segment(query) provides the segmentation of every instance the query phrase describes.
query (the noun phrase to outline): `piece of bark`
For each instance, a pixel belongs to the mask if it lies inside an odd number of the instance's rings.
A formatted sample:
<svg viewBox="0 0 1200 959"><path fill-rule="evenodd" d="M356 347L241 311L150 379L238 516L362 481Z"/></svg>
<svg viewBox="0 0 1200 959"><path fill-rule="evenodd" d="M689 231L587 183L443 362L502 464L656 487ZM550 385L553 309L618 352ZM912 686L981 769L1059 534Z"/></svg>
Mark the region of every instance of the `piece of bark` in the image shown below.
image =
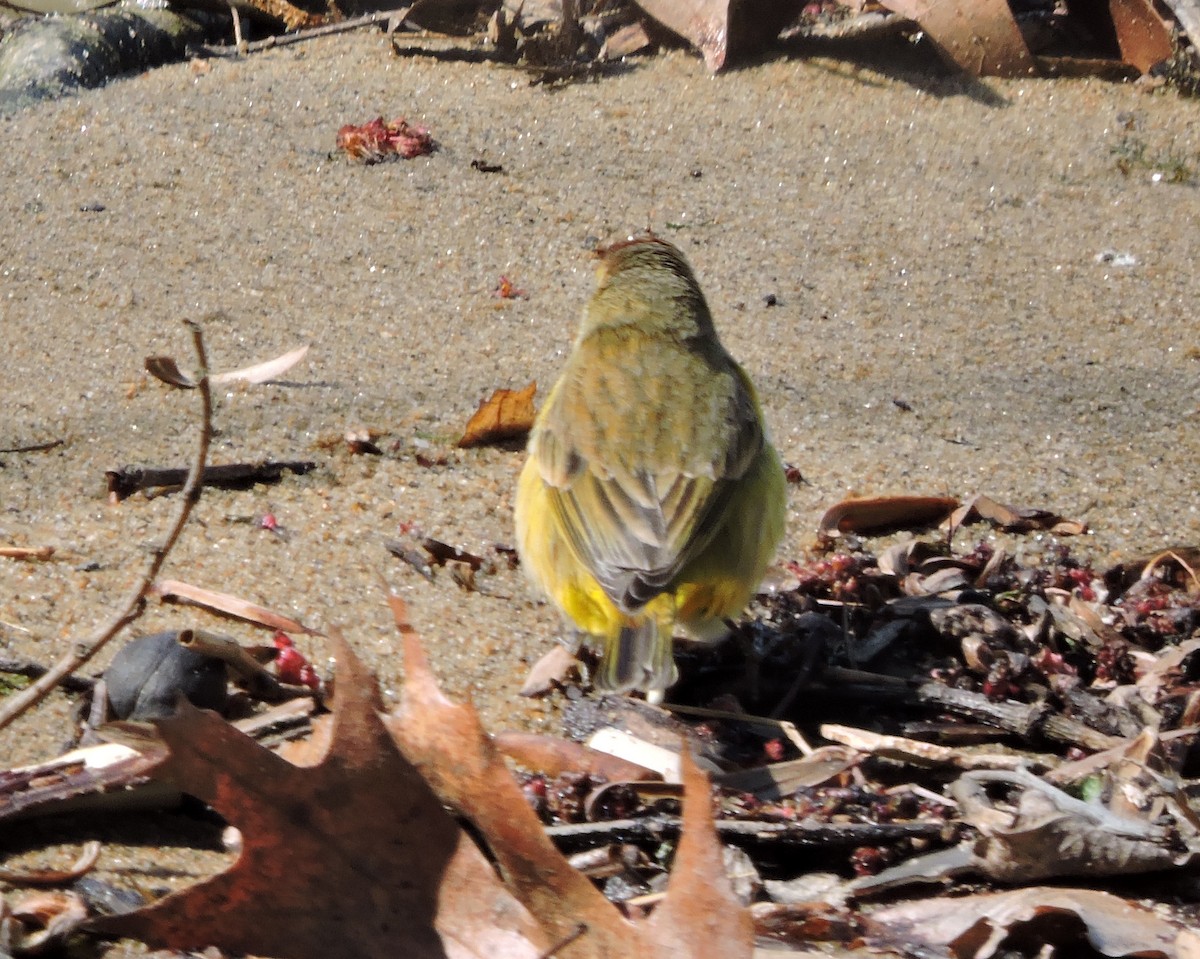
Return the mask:
<svg viewBox="0 0 1200 959"><path fill-rule="evenodd" d="M240 463L205 467L201 484L225 488L244 488L259 483L273 483L279 481L286 471L303 474L315 469L317 464L313 461L264 461L256 463ZM156 468L131 465L105 472L108 493L118 501L140 490L182 486L188 475L187 468Z"/></svg>

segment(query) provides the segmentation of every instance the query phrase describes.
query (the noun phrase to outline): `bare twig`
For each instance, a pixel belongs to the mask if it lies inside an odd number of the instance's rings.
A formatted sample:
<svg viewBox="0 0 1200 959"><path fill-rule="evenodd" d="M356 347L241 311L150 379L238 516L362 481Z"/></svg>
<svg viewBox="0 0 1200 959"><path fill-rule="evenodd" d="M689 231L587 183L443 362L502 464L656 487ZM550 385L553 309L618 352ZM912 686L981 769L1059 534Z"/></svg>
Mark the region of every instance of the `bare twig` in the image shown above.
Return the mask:
<svg viewBox="0 0 1200 959"><path fill-rule="evenodd" d="M781 822L754 820L717 820L714 825L721 840L729 844L750 846L781 845L801 847L854 846L898 841L904 839L936 837L945 827L944 823L934 820L876 823L827 822L808 820ZM657 815L641 818L547 826L545 832L563 852L582 850L613 843L661 842L678 836L681 823L679 816Z"/></svg>
<svg viewBox="0 0 1200 959"><path fill-rule="evenodd" d="M554 959L558 953L576 940L586 932L588 928L585 923L579 922L572 931L568 933L557 942L547 951L542 953L538 959Z"/></svg>
<svg viewBox="0 0 1200 959"><path fill-rule="evenodd" d="M409 5L396 10L375 12L359 17L299 30L292 33L271 36L258 41L249 42L241 41L232 45L220 46L206 46L199 48L199 52L206 56L217 57L234 57L270 49L333 34L337 34L376 24L390 24L393 19L399 15L401 22L413 5Z"/></svg>
<svg viewBox="0 0 1200 959"><path fill-rule="evenodd" d="M53 449L65 443L64 439L57 439L49 441L27 445L0 449L0 453L18 454L23 453L44 451Z"/></svg>
<svg viewBox="0 0 1200 959"><path fill-rule="evenodd" d="M914 692L917 702L935 705L939 708L983 722L1019 736L1028 741L1034 740L1040 735L1054 741L1098 751L1114 747L1126 741L1120 737L1109 735L1092 728L1074 718L1053 713L1045 703L1024 704L1010 701L993 702L981 694L926 681Z"/></svg>
<svg viewBox="0 0 1200 959"><path fill-rule="evenodd" d="M234 47L238 55L243 55L248 52L247 43L244 38L241 27L240 15L235 5L230 4L230 10L234 35Z"/></svg>
<svg viewBox="0 0 1200 959"><path fill-rule="evenodd" d="M172 524L163 543L154 549L146 569L122 603L116 615L90 637L82 642L27 688L6 698L0 706L0 729L7 727L19 716L38 703L59 685L60 681L88 662L124 628L137 619L144 609L146 595L181 533L201 493L201 481L211 438L212 401L207 374L207 357L200 325L193 321L185 321L191 332L200 371L198 387L201 396L202 418L195 459L189 472L182 497Z"/></svg>
<svg viewBox="0 0 1200 959"><path fill-rule="evenodd" d="M55 550L54 546L28 547L9 546L0 548L0 557L24 560L48 560L54 555Z"/></svg>

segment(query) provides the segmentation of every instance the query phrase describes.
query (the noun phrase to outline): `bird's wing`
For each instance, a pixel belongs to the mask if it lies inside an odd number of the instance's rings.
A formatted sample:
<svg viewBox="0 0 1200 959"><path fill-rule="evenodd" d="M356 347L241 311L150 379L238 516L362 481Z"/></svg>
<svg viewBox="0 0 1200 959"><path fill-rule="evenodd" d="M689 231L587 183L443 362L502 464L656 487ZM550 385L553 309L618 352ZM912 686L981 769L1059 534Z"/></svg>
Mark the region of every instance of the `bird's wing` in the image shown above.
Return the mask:
<svg viewBox="0 0 1200 959"><path fill-rule="evenodd" d="M592 573L614 603L626 610L635 610L666 589L680 569L706 546L723 521L735 487L763 445L763 435L756 406L750 393L735 393L727 412L726 433L708 457L681 456L682 464L663 467L656 472L622 469L616 457L603 457L593 443L587 453L566 430L556 428L552 415L534 437L532 451L537 458L557 523L578 558Z"/></svg>

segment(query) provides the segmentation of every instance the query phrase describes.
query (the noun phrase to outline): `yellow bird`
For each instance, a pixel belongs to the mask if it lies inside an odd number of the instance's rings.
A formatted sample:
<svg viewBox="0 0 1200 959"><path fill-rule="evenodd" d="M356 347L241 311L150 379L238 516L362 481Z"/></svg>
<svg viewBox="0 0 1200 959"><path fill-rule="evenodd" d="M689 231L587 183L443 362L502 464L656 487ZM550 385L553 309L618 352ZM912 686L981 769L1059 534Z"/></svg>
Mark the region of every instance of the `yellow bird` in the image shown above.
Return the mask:
<svg viewBox="0 0 1200 959"><path fill-rule="evenodd" d="M527 574L602 652L595 687L612 691L643 690L655 702L676 679L671 640L676 628L694 640L715 641L728 634L727 620L740 614L757 588L783 534L786 514L786 482L779 456L766 437L759 403L750 379L720 343L709 310L693 272L677 247L651 234L600 250L596 285L567 365L535 421L515 501L517 544Z"/></svg>

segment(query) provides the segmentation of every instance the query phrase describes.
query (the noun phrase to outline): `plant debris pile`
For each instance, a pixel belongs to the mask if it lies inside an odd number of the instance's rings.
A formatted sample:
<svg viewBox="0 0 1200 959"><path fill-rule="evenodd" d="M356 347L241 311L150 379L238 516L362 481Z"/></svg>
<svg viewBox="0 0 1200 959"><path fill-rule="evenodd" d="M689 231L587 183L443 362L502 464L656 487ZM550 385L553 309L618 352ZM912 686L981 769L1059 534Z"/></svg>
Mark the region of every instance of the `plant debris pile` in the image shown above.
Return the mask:
<svg viewBox="0 0 1200 959"><path fill-rule="evenodd" d="M989 498L901 497L850 500L831 506L817 528L823 551L773 570L758 605L724 645L680 651L680 680L667 707L589 692L574 658L557 649L535 668L526 690L562 696L564 736L485 732L475 710L443 696L399 596L386 596L405 654L402 704L387 713L376 681L338 632L330 635L337 675L321 677L287 634L322 635L298 621L235 596L157 577L205 484L223 481L206 464L212 430L209 376L183 377L173 362L156 364L168 385L198 393L203 408L195 462L149 486L184 484L167 538L111 621L52 668L25 668L33 683L0 699L0 727L69 678L137 617L151 594L268 629L271 644L246 648L226 636L189 627L133 641L98 683L75 678L93 702L77 749L38 765L0 771L0 822L12 840L32 816L67 815L75 833L93 839L93 808L108 808L143 824L147 808L176 808L184 795L235 827L238 859L225 871L154 901L89 877L104 849L92 841L69 868L0 871L0 950L30 956L80 937L131 939L178 954L206 948L283 957L643 955L749 957L758 943L809 955L816 942L888 956L1096 955L1198 959L1200 894L1187 880L1200 856L1200 546L1178 546L1102 572L1054 540L1041 562L1022 563L994 541L953 548L966 523L988 522L1019 535L1070 537L1085 527L1049 510L1007 506ZM410 537L386 549L428 579L434 565L450 565L463 589L476 589L491 561L433 538ZM467 434L472 442L510 442L525 422L536 385L482 403ZM945 532L868 551L865 532L940 523ZM344 440L360 455L371 455L371 435L353 431ZM104 705L135 704L117 714L153 723L105 722ZM5 552L8 562L40 562L37 548ZM200 369L208 367L199 324L190 324Z"/></svg>

